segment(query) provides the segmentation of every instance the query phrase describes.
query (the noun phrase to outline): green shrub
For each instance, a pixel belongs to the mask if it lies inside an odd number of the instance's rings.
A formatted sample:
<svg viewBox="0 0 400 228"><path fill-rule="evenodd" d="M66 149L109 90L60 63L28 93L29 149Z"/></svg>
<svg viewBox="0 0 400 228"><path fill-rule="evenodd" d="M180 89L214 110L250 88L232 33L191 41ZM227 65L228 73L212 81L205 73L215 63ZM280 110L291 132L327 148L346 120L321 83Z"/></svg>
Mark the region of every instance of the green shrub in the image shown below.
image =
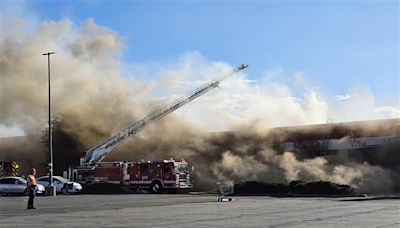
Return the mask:
<svg viewBox="0 0 400 228"><path fill-rule="evenodd" d="M271 194L288 194L311 195L348 195L352 194L355 190L351 186L345 185L341 185L329 182L322 181L312 182L306 182L297 180L289 183L289 185L281 183L269 183L254 181L243 182L234 185L234 194L248 194L252 195Z"/></svg>

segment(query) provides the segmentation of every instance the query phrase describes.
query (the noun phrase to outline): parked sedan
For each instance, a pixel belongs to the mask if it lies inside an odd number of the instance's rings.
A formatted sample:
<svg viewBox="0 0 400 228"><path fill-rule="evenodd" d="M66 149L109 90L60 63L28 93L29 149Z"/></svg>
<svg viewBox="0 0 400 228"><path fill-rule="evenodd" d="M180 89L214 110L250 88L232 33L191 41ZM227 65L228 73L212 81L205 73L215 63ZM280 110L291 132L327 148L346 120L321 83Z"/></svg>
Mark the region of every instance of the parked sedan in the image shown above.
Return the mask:
<svg viewBox="0 0 400 228"><path fill-rule="evenodd" d="M53 176L53 182L57 192L60 192L64 194L71 193L77 193L81 191L82 189L82 185L76 182L72 182L60 176ZM37 183L41 184L47 188L49 185L49 176L45 176L37 178Z"/></svg>
<svg viewBox="0 0 400 228"><path fill-rule="evenodd" d="M24 179L20 177L2 177L4 178L0 178L0 193L1 195L14 194L18 194L29 195L29 190L27 187L27 181ZM37 184L37 189L36 187L37 193L41 194L45 192L45 188L42 184Z"/></svg>

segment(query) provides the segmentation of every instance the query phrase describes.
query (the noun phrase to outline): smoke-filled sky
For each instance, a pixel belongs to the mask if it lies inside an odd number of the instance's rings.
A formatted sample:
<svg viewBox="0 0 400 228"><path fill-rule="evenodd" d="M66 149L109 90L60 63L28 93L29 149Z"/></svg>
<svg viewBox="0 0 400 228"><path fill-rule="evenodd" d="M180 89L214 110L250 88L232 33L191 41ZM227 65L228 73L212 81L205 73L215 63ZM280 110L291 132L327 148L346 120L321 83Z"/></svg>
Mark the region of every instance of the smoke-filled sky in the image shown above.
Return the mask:
<svg viewBox="0 0 400 228"><path fill-rule="evenodd" d="M272 127L319 123L330 121L336 122L400 117L399 86L399 2L306 2L301 3L287 2L191 2L81 1L1 1L0 54L0 137L29 134L36 134L45 127L47 119L47 59L40 54L49 51L57 52L52 57L53 113L95 127L104 132L120 130L156 106L179 96L208 80L220 77L240 63L249 63L249 70L229 78L218 88L177 111L176 116L182 121L202 131L216 131L231 130L254 123L260 129Z"/></svg>
<svg viewBox="0 0 400 228"><path fill-rule="evenodd" d="M91 147L134 122L154 108L182 95L205 82L224 76L240 63L249 63L249 69L228 78L217 88L190 103L147 129L117 148L107 159L123 160L175 158L184 157L197 165L200 182L212 185L218 180L233 177L268 181L325 180L352 185L369 192L388 192L399 188L398 173L392 166L374 165L354 161L342 155L304 159L291 152L278 153L272 146L274 141L266 129L273 127L400 117L399 86L399 19L398 2L276 2L202 2L72 1L3 1L0 5L0 137L41 134L47 125L47 59L42 53L56 51L51 57L52 75L52 115L61 120L63 131L71 139L67 143L78 146L65 149L62 155L71 155L77 159L61 161L65 167L77 162L81 151ZM231 135L208 133L235 129ZM44 154L41 149L31 154ZM285 136L279 135L275 141Z"/></svg>

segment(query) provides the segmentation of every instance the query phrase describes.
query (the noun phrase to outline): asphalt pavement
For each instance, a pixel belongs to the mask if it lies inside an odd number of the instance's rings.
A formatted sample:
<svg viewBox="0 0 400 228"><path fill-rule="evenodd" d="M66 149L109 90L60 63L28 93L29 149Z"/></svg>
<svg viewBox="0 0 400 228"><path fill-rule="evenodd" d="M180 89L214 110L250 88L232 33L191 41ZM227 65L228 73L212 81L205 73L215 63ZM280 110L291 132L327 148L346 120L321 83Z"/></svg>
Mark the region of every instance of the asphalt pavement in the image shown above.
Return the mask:
<svg viewBox="0 0 400 228"><path fill-rule="evenodd" d="M26 210L27 197L0 197L0 227L152 227L364 227L400 227L400 199L364 200L360 201L338 198L285 198L263 197L234 197L234 202L217 202L217 197L208 195L181 195L126 194L122 195L65 195L36 197L36 210Z"/></svg>

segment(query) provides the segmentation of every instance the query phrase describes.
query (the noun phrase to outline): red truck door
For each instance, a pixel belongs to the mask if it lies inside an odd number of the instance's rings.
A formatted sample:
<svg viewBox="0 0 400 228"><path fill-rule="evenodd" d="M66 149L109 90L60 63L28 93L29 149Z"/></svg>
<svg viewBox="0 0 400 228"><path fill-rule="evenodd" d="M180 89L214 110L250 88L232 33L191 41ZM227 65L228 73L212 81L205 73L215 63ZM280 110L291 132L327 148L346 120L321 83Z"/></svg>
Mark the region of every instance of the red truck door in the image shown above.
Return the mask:
<svg viewBox="0 0 400 228"><path fill-rule="evenodd" d="M136 187L138 186L140 178L139 171L140 171L139 168L140 166L136 163L131 163L129 167L130 179L130 185L134 185Z"/></svg>
<svg viewBox="0 0 400 228"><path fill-rule="evenodd" d="M139 185L140 187L144 187L146 188L150 185L151 181L149 178L149 164L145 163L147 164L141 164L139 165L140 169L139 172L140 178Z"/></svg>

